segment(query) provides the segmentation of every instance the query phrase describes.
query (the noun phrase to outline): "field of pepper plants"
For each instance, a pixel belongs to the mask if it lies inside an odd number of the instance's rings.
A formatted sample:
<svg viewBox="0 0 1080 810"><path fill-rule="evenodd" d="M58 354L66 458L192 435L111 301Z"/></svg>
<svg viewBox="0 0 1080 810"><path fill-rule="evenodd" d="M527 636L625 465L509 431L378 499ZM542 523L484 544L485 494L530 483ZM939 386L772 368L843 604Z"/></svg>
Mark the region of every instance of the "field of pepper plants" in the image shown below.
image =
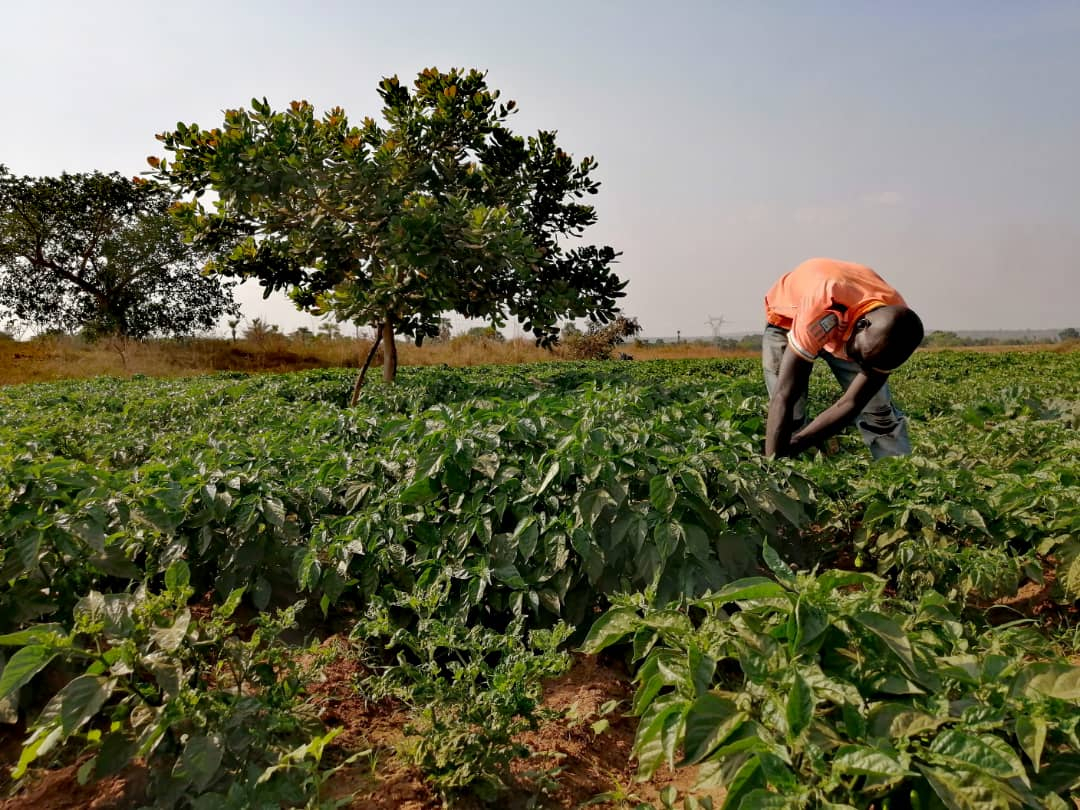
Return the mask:
<svg viewBox="0 0 1080 810"><path fill-rule="evenodd" d="M132 807L255 808L348 806L337 778L367 761L377 782L382 753L328 721L311 698L319 676L346 655L356 662L355 693L403 712L401 757L424 778L435 804L510 806L513 768L529 755L520 735L546 716L541 690L585 652L623 666L634 697L607 712L634 718L634 765L642 780L692 767L694 787L664 790L654 806L697 808L1068 808L1080 791L1080 352L917 354L891 383L911 421L914 455L873 463L854 431L840 437L840 452L779 461L761 457L766 400L755 360L556 363L509 367L403 369L394 387L369 386L349 409L350 370L180 379L110 378L0 388L0 733L8 759L0 783L13 807L55 769L75 767L83 784L141 767L147 776ZM546 807L558 769L545 775L514 807ZM815 371L810 398L819 409L835 395L832 379ZM593 805L635 807L635 799L598 789ZM606 720L592 726L601 747Z"/></svg>

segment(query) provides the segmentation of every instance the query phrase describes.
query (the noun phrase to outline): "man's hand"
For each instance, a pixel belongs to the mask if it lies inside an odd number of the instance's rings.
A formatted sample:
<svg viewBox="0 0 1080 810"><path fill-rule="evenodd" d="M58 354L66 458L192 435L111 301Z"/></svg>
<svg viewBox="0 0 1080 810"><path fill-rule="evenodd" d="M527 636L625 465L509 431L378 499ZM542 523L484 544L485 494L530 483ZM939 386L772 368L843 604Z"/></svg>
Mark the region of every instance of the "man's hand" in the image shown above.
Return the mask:
<svg viewBox="0 0 1080 810"><path fill-rule="evenodd" d="M820 446L827 440L833 437L854 421L857 416L886 382L887 375L872 370L868 371L863 369L854 379L841 398L791 438L792 456L812 446Z"/></svg>

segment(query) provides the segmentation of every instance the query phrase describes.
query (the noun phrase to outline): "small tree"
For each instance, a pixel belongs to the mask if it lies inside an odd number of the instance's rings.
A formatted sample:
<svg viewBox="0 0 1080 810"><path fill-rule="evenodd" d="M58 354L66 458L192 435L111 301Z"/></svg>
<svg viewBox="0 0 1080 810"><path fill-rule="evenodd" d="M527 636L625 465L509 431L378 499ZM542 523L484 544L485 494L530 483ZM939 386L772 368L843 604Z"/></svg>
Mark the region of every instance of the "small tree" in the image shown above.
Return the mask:
<svg viewBox="0 0 1080 810"><path fill-rule="evenodd" d="M230 255L215 267L226 274L257 278L266 289L286 289L298 306L316 314L333 313L340 319L375 326L385 346L384 380L393 381L396 371L395 335L406 335L419 343L438 334L442 313L453 311L501 326L513 316L545 346L558 339L558 318L588 317L609 321L625 285L610 271L617 254L611 247L567 246L566 238L580 236L596 219L594 208L580 199L597 191L592 157L575 163L548 131L526 139L512 134L505 125L516 104L500 104L482 72L428 69L420 73L411 91L394 76L379 83L384 126L369 118L353 127L340 107L318 117L308 102L293 102L288 111L274 112L266 101L252 100L251 110L227 110L223 127L208 130L184 125L159 136L172 161L150 158L159 178L196 197L177 211L186 229L204 244L234 246ZM219 196L211 211L197 197L210 188Z"/></svg>
<svg viewBox="0 0 1080 810"><path fill-rule="evenodd" d="M564 343L569 340L573 340L583 334L580 328L574 321L567 321L562 327L560 335L560 341Z"/></svg>
<svg viewBox="0 0 1080 810"><path fill-rule="evenodd" d="M278 326L264 321L257 317L252 320L250 324L244 332L244 338L257 344L261 344L265 342L272 336L279 334L280 331Z"/></svg>
<svg viewBox="0 0 1080 810"><path fill-rule="evenodd" d="M471 328L466 331L464 336L471 339L490 342L505 343L505 336L497 329L491 326L477 326Z"/></svg>
<svg viewBox="0 0 1080 810"><path fill-rule="evenodd" d="M235 343L237 336L237 329L242 320L242 316L238 314L233 318L229 318L226 322L231 334L231 340Z"/></svg>
<svg viewBox="0 0 1080 810"><path fill-rule="evenodd" d="M1074 327L1069 327L1059 332L1059 340L1064 341L1080 340L1080 330Z"/></svg>
<svg viewBox="0 0 1080 810"><path fill-rule="evenodd" d="M311 329L307 327L302 326L297 328L291 333L290 337L305 344L315 339L315 336Z"/></svg>
<svg viewBox="0 0 1080 810"><path fill-rule="evenodd" d="M572 359L589 360L604 360L611 359L616 346L623 344L626 339L639 334L642 328L636 319L620 316L606 324L590 321L584 333L571 334L564 343L564 354Z"/></svg>
<svg viewBox="0 0 1080 810"><path fill-rule="evenodd" d="M318 326L318 334L320 338L330 341L339 340L342 336L340 326L334 322L325 320Z"/></svg>
<svg viewBox="0 0 1080 810"><path fill-rule="evenodd" d="M176 221L167 212L174 199L166 188L143 181L132 181L114 173L64 174L59 177L15 177L0 165L0 300L20 320L41 329L61 329L94 337L113 335L123 338L141 338L153 335L181 335L213 328L224 313L235 313L231 283L203 275L202 268L208 257L204 250L186 243Z"/></svg>
<svg viewBox="0 0 1080 810"><path fill-rule="evenodd" d="M436 339L440 342L444 343L449 341L451 339L453 330L451 321L447 318L440 318L439 323L439 331Z"/></svg>

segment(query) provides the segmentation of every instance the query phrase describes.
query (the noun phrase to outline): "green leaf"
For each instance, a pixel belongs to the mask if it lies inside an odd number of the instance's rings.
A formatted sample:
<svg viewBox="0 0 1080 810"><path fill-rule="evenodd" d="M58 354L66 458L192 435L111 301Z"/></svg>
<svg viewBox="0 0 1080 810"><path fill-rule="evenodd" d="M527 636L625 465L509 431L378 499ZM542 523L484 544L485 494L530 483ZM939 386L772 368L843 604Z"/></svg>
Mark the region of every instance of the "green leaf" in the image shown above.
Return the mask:
<svg viewBox="0 0 1080 810"><path fill-rule="evenodd" d="M752 577L737 580L726 585L716 592L705 597L702 601L718 605L737 602L782 597L786 596L788 592L780 585L774 581L763 577Z"/></svg>
<svg viewBox="0 0 1080 810"><path fill-rule="evenodd" d="M795 671L792 686L789 692L785 713L788 729L788 740L794 740L808 727L814 716L814 697L810 688L799 672Z"/></svg>
<svg viewBox="0 0 1080 810"><path fill-rule="evenodd" d="M536 517L531 515L519 522L511 538L517 542L518 550L522 560L529 561L536 549L539 536L539 528L536 523Z"/></svg>
<svg viewBox="0 0 1080 810"><path fill-rule="evenodd" d="M272 593L272 585L266 577L260 575L256 579L252 592L252 602L258 610L265 610L269 604Z"/></svg>
<svg viewBox="0 0 1080 810"><path fill-rule="evenodd" d="M522 589L526 588L528 583L523 579L517 566L511 563L505 563L492 568L492 574L497 580L511 588L516 589Z"/></svg>
<svg viewBox="0 0 1080 810"><path fill-rule="evenodd" d="M190 569L187 563L183 560L174 560L165 572L165 586L168 591L176 593L190 584Z"/></svg>
<svg viewBox="0 0 1080 810"><path fill-rule="evenodd" d="M660 631L668 636L680 637L692 632L693 626L689 618L685 613L675 610L656 610L647 612L640 622L644 626Z"/></svg>
<svg viewBox="0 0 1080 810"><path fill-rule="evenodd" d="M680 766L696 764L706 757L729 737L746 719L745 713L740 712L732 700L718 696L713 693L705 693L696 699L687 712L684 742L684 756Z"/></svg>
<svg viewBox="0 0 1080 810"><path fill-rule="evenodd" d="M792 798L798 790L798 780L795 774L784 760L774 751L767 751L759 754L763 773L766 783L772 788L785 797ZM745 804L750 799L743 799ZM796 807L800 806L795 802Z"/></svg>
<svg viewBox="0 0 1080 810"><path fill-rule="evenodd" d="M763 497L772 506L772 511L778 512L793 526L801 528L806 521L806 514L805 509L801 503L785 493L775 489L770 488L763 491Z"/></svg>
<svg viewBox="0 0 1080 810"><path fill-rule="evenodd" d="M0 724L13 724L17 723L19 718L18 693L15 691L0 700ZM6 662L6 657L2 651L0 651L0 673Z"/></svg>
<svg viewBox="0 0 1080 810"><path fill-rule="evenodd" d="M823 610L807 602L801 595L796 605L795 615L797 630L794 640L795 650L801 650L810 646L822 636L831 624L829 617Z"/></svg>
<svg viewBox="0 0 1080 810"><path fill-rule="evenodd" d="M933 690L938 688L939 682L935 675L916 666L910 642L903 630L896 622L883 614L871 611L862 611L854 615L854 620L880 638L902 663L908 675L923 686Z"/></svg>
<svg viewBox="0 0 1080 810"><path fill-rule="evenodd" d="M750 793L765 787L765 782L762 770L760 757L751 754L740 767L726 787L726 795L721 810L736 810L741 807L742 800Z"/></svg>
<svg viewBox="0 0 1080 810"><path fill-rule="evenodd" d="M62 737L62 730L58 723L53 722L48 724L43 724L38 729L23 746L18 763L11 771L13 779L21 779L35 759L51 750ZM40 717L38 723L42 722Z"/></svg>
<svg viewBox="0 0 1080 810"><path fill-rule="evenodd" d="M1015 725L1015 733L1022 748L1032 764L1034 772L1038 773L1047 735L1048 725L1044 718L1021 715L1016 718Z"/></svg>
<svg viewBox="0 0 1080 810"><path fill-rule="evenodd" d="M1052 767L1045 767L1034 781L1036 790L1040 793L1054 793L1060 795L1066 795L1071 791L1080 790L1080 753L1069 751L1055 753L1052 763Z"/></svg>
<svg viewBox="0 0 1080 810"><path fill-rule="evenodd" d="M98 712L112 693L116 683L115 679L108 679L100 676L82 675L68 683L57 695L60 699L60 721L64 736L68 736L84 724Z"/></svg>
<svg viewBox="0 0 1080 810"><path fill-rule="evenodd" d="M1080 702L1080 667L1058 662L1037 662L1028 665L1017 674L1010 692L1014 696L1026 695L1034 697L1041 696L1054 698L1074 703Z"/></svg>
<svg viewBox="0 0 1080 810"><path fill-rule="evenodd" d="M561 468L559 462L555 461L548 469L535 492L535 496L538 497L543 494L559 474Z"/></svg>
<svg viewBox="0 0 1080 810"><path fill-rule="evenodd" d="M225 601L214 611L223 618L229 618L235 611L239 605L246 588L242 586L231 591Z"/></svg>
<svg viewBox="0 0 1080 810"><path fill-rule="evenodd" d="M762 788L758 788L749 792L743 797L738 806L738 810L796 810L803 806L796 796L782 795Z"/></svg>
<svg viewBox="0 0 1080 810"><path fill-rule="evenodd" d="M929 746L929 751L948 764L971 768L1003 779L1007 779L1018 775L1015 758L1010 759L978 737L953 729L949 729L938 735Z"/></svg>
<svg viewBox="0 0 1080 810"><path fill-rule="evenodd" d="M653 508L665 514L669 514L674 506L677 495L671 477L664 475L655 475L650 479L649 490L649 499Z"/></svg>
<svg viewBox="0 0 1080 810"><path fill-rule="evenodd" d="M659 638L659 634L651 628L645 627L641 627L634 631L632 661L638 661L645 657L653 647Z"/></svg>
<svg viewBox="0 0 1080 810"><path fill-rule="evenodd" d="M632 608L615 608L607 611L592 626L582 646L583 651L590 654L594 654L619 641L637 629L641 622L638 612Z"/></svg>
<svg viewBox="0 0 1080 810"><path fill-rule="evenodd" d="M843 588L859 585L865 586L882 584L882 580L873 574L852 571L832 570L827 570L818 575L816 581L818 590L823 593L831 593Z"/></svg>
<svg viewBox="0 0 1080 810"><path fill-rule="evenodd" d="M599 516L606 506L614 505L614 500L605 489L593 489L579 494L574 510L578 513L582 527L592 530Z"/></svg>
<svg viewBox="0 0 1080 810"><path fill-rule="evenodd" d="M423 504L434 500L438 493L437 485L433 479L429 478L421 478L402 491L399 499L402 504L413 506Z"/></svg>
<svg viewBox="0 0 1080 810"><path fill-rule="evenodd" d="M1000 784L988 779L982 774L966 770L946 770L917 764L918 769L922 772L931 787L948 810L1011 810L1016 804L1010 800L1009 792Z"/></svg>
<svg viewBox="0 0 1080 810"><path fill-rule="evenodd" d="M36 645L55 643L63 640L67 633L64 627L58 623L36 625L11 633L0 635L0 646L13 646Z"/></svg>
<svg viewBox="0 0 1080 810"><path fill-rule="evenodd" d="M137 748L136 742L120 733L109 733L103 738L95 759L94 777L100 778L117 773L130 764L135 755Z"/></svg>
<svg viewBox="0 0 1080 810"><path fill-rule="evenodd" d="M20 649L8 660L0 677L0 701L26 684L56 656L56 652L50 648L42 645L30 645Z"/></svg>
<svg viewBox="0 0 1080 810"><path fill-rule="evenodd" d="M172 624L166 628L154 628L151 633L153 640L166 652L175 652L186 638L191 619L191 611L184 607L176 616Z"/></svg>
<svg viewBox="0 0 1080 810"><path fill-rule="evenodd" d="M673 763L677 728L682 722L686 702L674 695L664 697L650 705L640 721L632 751L638 760L637 776L641 780L647 780L665 760Z"/></svg>
<svg viewBox="0 0 1080 810"><path fill-rule="evenodd" d="M910 704L889 702L876 705L871 712L869 728L871 736L893 740L916 737L928 731L933 731L949 721L948 717L936 716L912 707Z"/></svg>
<svg viewBox="0 0 1080 810"><path fill-rule="evenodd" d="M685 724L685 711L676 711L666 717L661 730L661 746L666 763L671 770L675 768L675 753L678 742L683 735Z"/></svg>
<svg viewBox="0 0 1080 810"><path fill-rule="evenodd" d="M682 484L689 493L707 504L709 500L706 483L700 472L691 468L685 468L679 474L679 479Z"/></svg>
<svg viewBox="0 0 1080 810"><path fill-rule="evenodd" d="M1059 560L1056 572L1056 580L1062 589L1066 597L1073 601L1080 601L1080 540L1073 538L1060 545L1055 554Z"/></svg>
<svg viewBox="0 0 1080 810"><path fill-rule="evenodd" d="M832 763L833 775L854 774L871 776L892 781L913 774L896 759L880 750L864 746L847 745L838 749Z"/></svg>
<svg viewBox="0 0 1080 810"><path fill-rule="evenodd" d="M191 780L196 791L202 793L213 782L218 773L223 758L224 750L220 737L214 733L213 735L194 735L189 738L173 771L174 775Z"/></svg>
<svg viewBox="0 0 1080 810"><path fill-rule="evenodd" d="M762 553L763 559L769 569L783 582L791 584L795 583L795 577L790 566L781 558L768 542L764 542L762 549Z"/></svg>

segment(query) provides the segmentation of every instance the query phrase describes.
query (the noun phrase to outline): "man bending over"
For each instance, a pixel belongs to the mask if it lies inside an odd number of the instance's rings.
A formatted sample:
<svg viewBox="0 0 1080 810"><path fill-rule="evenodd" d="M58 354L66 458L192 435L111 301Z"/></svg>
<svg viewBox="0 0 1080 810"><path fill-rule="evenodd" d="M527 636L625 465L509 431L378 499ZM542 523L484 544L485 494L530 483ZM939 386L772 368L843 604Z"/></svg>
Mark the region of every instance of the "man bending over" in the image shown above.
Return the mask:
<svg viewBox="0 0 1080 810"><path fill-rule="evenodd" d="M827 440L855 421L874 459L910 453L906 418L892 403L886 377L908 359L923 339L924 330L920 319L906 304L902 296L868 266L818 257L805 262L779 279L765 297L767 326L763 338L764 375L770 399L766 432L766 455L794 456ZM825 359L844 391L836 402L806 425L806 394L815 358Z"/></svg>

